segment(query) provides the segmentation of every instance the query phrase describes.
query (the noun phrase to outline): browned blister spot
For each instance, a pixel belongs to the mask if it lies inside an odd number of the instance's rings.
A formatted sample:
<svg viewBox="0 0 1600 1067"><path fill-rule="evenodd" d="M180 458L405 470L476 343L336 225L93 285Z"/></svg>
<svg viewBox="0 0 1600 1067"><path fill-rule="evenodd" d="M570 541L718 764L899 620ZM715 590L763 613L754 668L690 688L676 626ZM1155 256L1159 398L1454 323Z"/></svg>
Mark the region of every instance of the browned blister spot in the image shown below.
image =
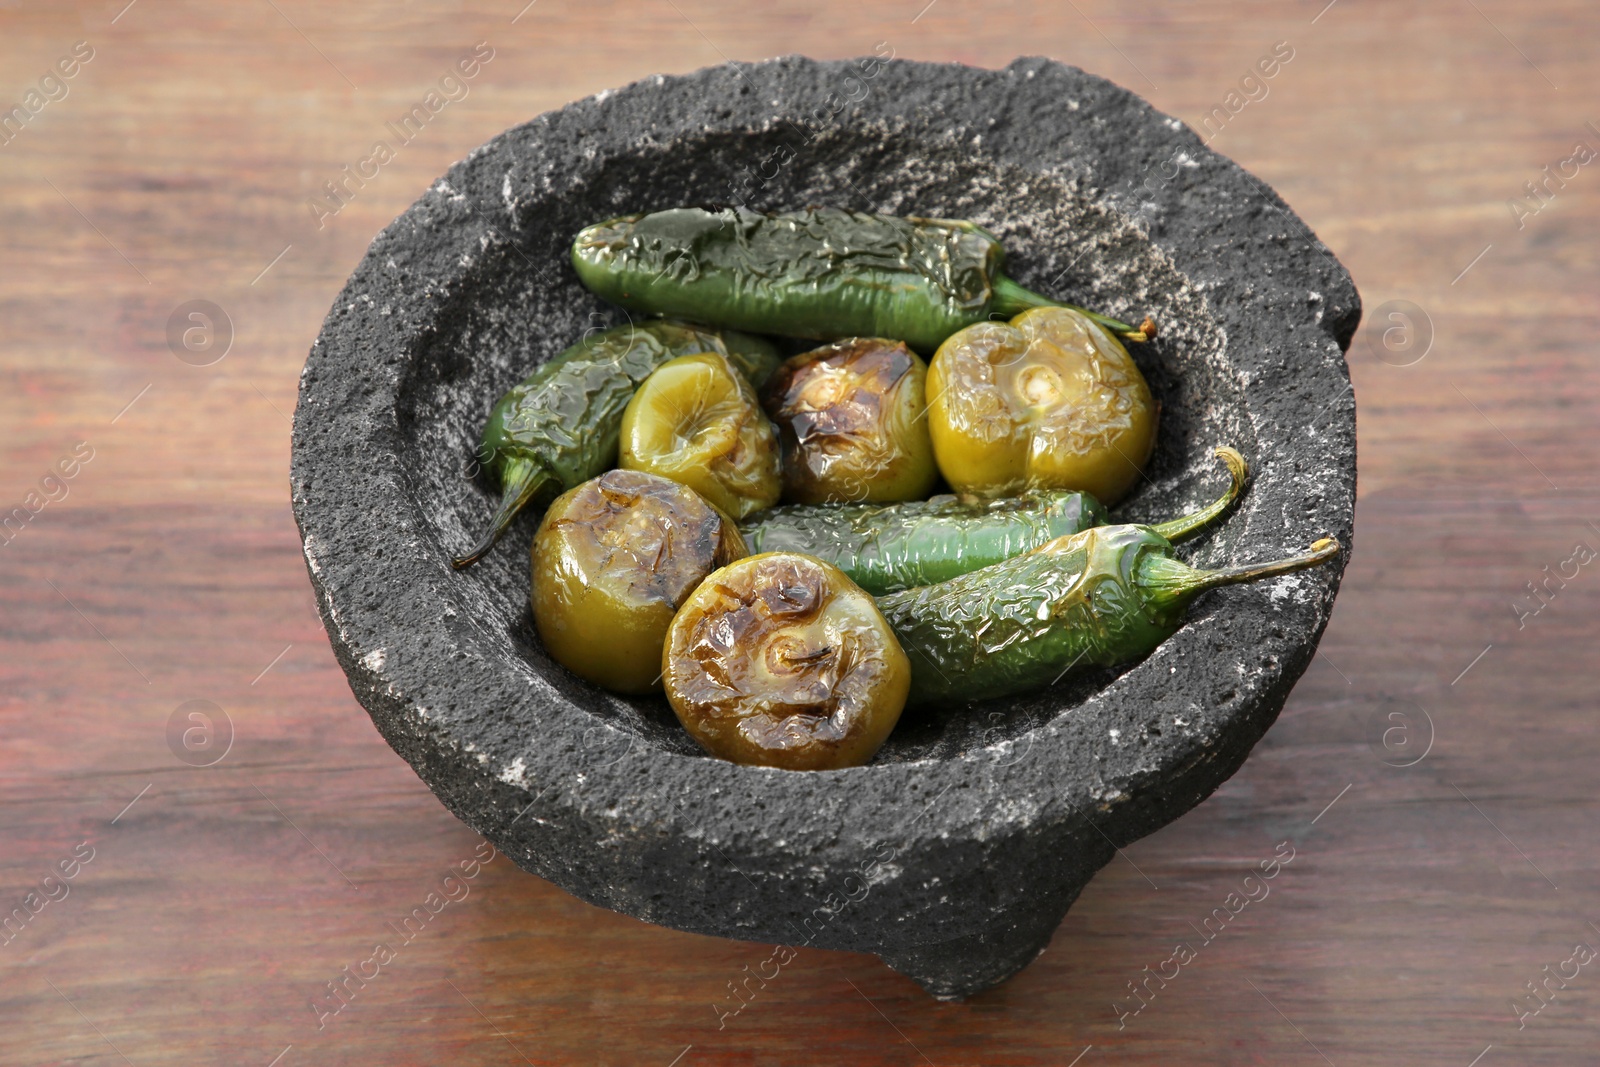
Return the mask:
<svg viewBox="0 0 1600 1067"><path fill-rule="evenodd" d="M931 448L922 418L924 364L902 343L880 339L855 338L824 346L786 361L767 388L762 401L780 433L786 496L794 501L905 499L924 494L932 483ZM918 464L927 455L926 471Z"/></svg>
<svg viewBox="0 0 1600 1067"><path fill-rule="evenodd" d="M623 470L612 470L593 482L594 492L579 491L564 514L550 525L562 532L570 555L584 563L586 571L625 579L635 595L676 607L708 572L728 561L724 518L697 497L666 480Z"/></svg>
<svg viewBox="0 0 1600 1067"><path fill-rule="evenodd" d="M1122 344L1081 313L1066 308L1033 308L1009 322L978 324L950 336L935 356L929 375L929 424L941 472L956 490L989 496L1013 494L1029 488L1079 490L1092 493L1110 505L1123 498L1136 482L1154 446L1157 412L1147 383Z"/></svg>
<svg viewBox="0 0 1600 1067"><path fill-rule="evenodd" d="M759 407L755 391L726 357L711 351L680 357L657 368L636 392L624 413L619 445L619 466L658 474L689 486L736 520L777 503L781 492L781 466L776 432Z"/></svg>
<svg viewBox="0 0 1600 1067"><path fill-rule="evenodd" d="M693 594L673 622L664 659L668 698L682 723L710 753L740 762L801 769L850 766L866 762L897 720L909 682L909 664L871 598L830 565L803 555L770 554L748 558L718 572Z"/></svg>
<svg viewBox="0 0 1600 1067"><path fill-rule="evenodd" d="M618 469L565 493L553 503L532 544L531 602L541 639L553 657L583 678L622 692L646 692L658 687L661 652L673 614L708 573L745 554L745 545L733 522L685 486L655 475Z"/></svg>

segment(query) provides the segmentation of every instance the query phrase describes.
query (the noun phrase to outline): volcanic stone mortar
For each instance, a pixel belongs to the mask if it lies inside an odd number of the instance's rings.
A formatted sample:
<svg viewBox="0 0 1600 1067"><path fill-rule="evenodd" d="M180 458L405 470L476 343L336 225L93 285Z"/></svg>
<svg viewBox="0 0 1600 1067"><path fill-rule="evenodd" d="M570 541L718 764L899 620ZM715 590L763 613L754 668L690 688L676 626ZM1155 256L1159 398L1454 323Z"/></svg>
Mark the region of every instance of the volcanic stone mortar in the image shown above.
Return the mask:
<svg viewBox="0 0 1600 1067"><path fill-rule="evenodd" d="M519 865L591 903L675 929L766 943L870 951L941 999L970 995L1008 978L1038 955L1087 881L1120 848L1185 813L1234 772L1276 716L1322 635L1342 572L1339 565L1203 595L1177 635L1136 667L1067 680L1028 698L908 714L872 765L822 773L739 766L704 756L680 729L663 699L620 699L567 674L540 649L529 610L529 515L481 565L456 573L448 561L486 527L496 497L471 463L480 427L500 393L585 332L624 320L581 288L568 262L568 244L581 226L623 213L726 202L779 210L814 204L976 220L1001 237L1020 283L1136 322L1148 311L1162 324L1159 340L1132 350L1161 404L1160 443L1141 489L1117 511L1123 521L1171 517L1215 498L1226 480L1210 449L1230 443L1251 459L1255 475L1240 508L1185 557L1210 567L1276 558L1326 535L1350 545L1355 487L1354 403L1343 355L1360 316L1349 275L1273 191L1204 146L1192 131L1116 85L1044 58L1019 59L1002 71L878 59L824 62L794 57L651 79L578 102L503 133L462 160L378 236L333 306L304 368L293 436L292 493L311 579L336 656L379 731L450 809Z"/></svg>

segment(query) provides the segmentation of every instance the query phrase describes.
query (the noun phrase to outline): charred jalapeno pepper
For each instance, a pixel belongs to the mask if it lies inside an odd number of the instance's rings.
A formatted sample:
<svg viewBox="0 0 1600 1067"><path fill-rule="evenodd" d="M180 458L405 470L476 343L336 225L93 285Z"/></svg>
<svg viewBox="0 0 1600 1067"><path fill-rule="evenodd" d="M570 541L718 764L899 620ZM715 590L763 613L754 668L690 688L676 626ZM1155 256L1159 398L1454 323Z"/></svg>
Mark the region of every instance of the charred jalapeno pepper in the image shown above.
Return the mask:
<svg viewBox="0 0 1600 1067"><path fill-rule="evenodd" d="M738 208L682 208L612 219L583 229L574 241L571 260L582 282L600 296L627 308L648 313L678 315L755 332L821 339L874 336L898 339L927 354L960 328L998 316L1007 319L1030 307L1068 306L1022 287L1002 273L1004 252L997 238L973 222L883 215L816 207L797 212L765 214ZM1145 341L1156 329L1147 318L1138 329L1098 313L1083 312L1130 340Z"/></svg>
<svg viewBox="0 0 1600 1067"><path fill-rule="evenodd" d="M1058 491L1030 491L1020 496L988 500L942 494L925 501L885 504L788 505L757 514L740 527L752 553L777 551L806 553L836 565L864 589L875 595L941 582L1033 549L1053 538L1107 522L1105 507L1088 494Z"/></svg>
<svg viewBox="0 0 1600 1067"><path fill-rule="evenodd" d="M779 551L806 553L835 564L866 591L880 595L918 586L937 584L1032 550L1053 539L1109 522L1107 509L1091 495L1072 491L1030 490L1018 496L990 499L945 495L901 504L786 505L758 514L742 524L741 530L751 553ZM1249 472L1242 456L1231 448L1216 450L1228 467L1232 483L1224 495L1198 514L1153 527L1170 541L1176 544L1196 534L1231 505L1242 489Z"/></svg>
<svg viewBox="0 0 1600 1067"><path fill-rule="evenodd" d="M880 597L878 602L913 665L912 703L967 701L1013 695L1044 687L1074 668L1116 666L1140 660L1178 630L1188 604L1205 589L1279 575L1321 564L1337 555L1339 544L1329 538L1315 542L1307 553L1273 562L1203 572L1171 557L1172 543L1199 532L1226 507L1226 498L1195 514L1159 526L1107 525L1058 538L1030 552L937 585L924 586Z"/></svg>
<svg viewBox="0 0 1600 1067"><path fill-rule="evenodd" d="M642 693L659 689L663 645L675 611L707 574L746 554L737 526L690 489L668 479L641 472L613 470L561 495L546 512L531 548L532 579L531 602L538 635L551 656L578 676L619 693Z"/></svg>
<svg viewBox="0 0 1600 1067"><path fill-rule="evenodd" d="M713 352L677 357L655 370L637 390L623 413L619 462L624 469L641 470L670 478L699 492L705 499L737 520L777 503L782 489L777 435L760 406L753 388L725 357Z"/></svg>
<svg viewBox="0 0 1600 1067"><path fill-rule="evenodd" d="M934 356L929 373L929 428L940 471L955 490L985 495L1001 495L1038 487L1083 490L1114 506L1135 484L1154 447L1157 413L1147 382L1124 348L1114 337L1084 315L1070 309L1042 308L1024 312L1007 323L983 323L966 328L948 339Z"/></svg>
<svg viewBox="0 0 1600 1067"><path fill-rule="evenodd" d="M668 700L683 726L709 754L736 762L799 770L830 769L861 765L872 757L898 721L911 681L911 667L872 598L832 565L798 554L771 553L744 558L709 575L689 597L673 620L660 662Z"/></svg>
<svg viewBox="0 0 1600 1067"><path fill-rule="evenodd" d="M657 320L618 326L590 335L543 364L498 400L485 426L478 455L503 497L481 542L452 563L459 569L475 562L493 546L519 511L598 475L615 465L623 413L637 386L655 369L675 357L709 351L724 355L759 385L779 363L776 351L765 339L679 322Z"/></svg>
<svg viewBox="0 0 1600 1067"><path fill-rule="evenodd" d="M828 345L786 360L766 385L761 399L777 427L782 447L784 496L795 503L906 501L926 496L939 477L925 416L926 364L901 342L872 338L857 338Z"/></svg>

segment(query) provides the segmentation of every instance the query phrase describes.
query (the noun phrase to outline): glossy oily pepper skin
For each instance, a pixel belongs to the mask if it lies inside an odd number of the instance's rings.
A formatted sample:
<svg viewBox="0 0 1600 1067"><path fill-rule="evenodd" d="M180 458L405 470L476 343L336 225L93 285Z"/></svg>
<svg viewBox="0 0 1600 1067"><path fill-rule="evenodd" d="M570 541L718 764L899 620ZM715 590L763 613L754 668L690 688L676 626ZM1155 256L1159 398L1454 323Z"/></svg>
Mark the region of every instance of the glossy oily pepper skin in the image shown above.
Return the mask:
<svg viewBox="0 0 1600 1067"><path fill-rule="evenodd" d="M741 530L751 553L782 551L807 553L837 566L874 596L940 583L1032 550L1056 538L1110 522L1107 510L1092 495L1069 491L1029 490L1018 496L989 499L944 495L921 501L884 505L790 505L769 509L742 523ZM1173 544L1180 543L1202 532L1235 502L1248 479L1248 468L1242 454L1223 446L1214 451L1229 471L1230 485L1221 497L1197 513L1151 527Z"/></svg>
<svg viewBox="0 0 1600 1067"><path fill-rule="evenodd" d="M710 352L674 358L654 371L637 390L624 412L618 461L624 469L648 471L688 486L736 520L777 503L782 487L778 441L775 430L761 409L753 388L724 356Z"/></svg>
<svg viewBox="0 0 1600 1067"><path fill-rule="evenodd" d="M1145 657L1178 629L1188 605L1205 589L1266 578L1314 566L1336 557L1340 546L1329 538L1318 541L1304 554L1264 564L1202 572L1172 557L1173 542L1196 534L1223 512L1230 496L1196 514L1157 526L1105 525L1054 540L1031 552L945 582L879 597L879 603L913 665L912 703L967 701L1014 695L1046 687L1071 670L1123 665Z"/></svg>
<svg viewBox="0 0 1600 1067"><path fill-rule="evenodd" d="M1049 308L1026 311L1007 323L986 323L970 327L947 339L933 359L928 380L930 432L940 471L954 489L981 495L1003 495L1029 488L1075 489L1091 493L1109 505L1117 504L1138 481L1155 444L1157 413L1147 382L1122 345L1096 323L1068 309Z"/></svg>
<svg viewBox="0 0 1600 1067"><path fill-rule="evenodd" d="M1003 274L1004 253L997 237L967 221L869 214L817 206L796 212L765 214L738 208L681 208L608 220L580 231L572 246L572 262L583 283L598 295L631 310L688 317L748 331L825 340L849 337L894 337L927 354L958 329L997 316L1008 318L1029 307L1066 306L1022 287ZM1156 329L1148 319L1137 328L1093 312L1085 312L1131 340L1146 340Z"/></svg>
<svg viewBox="0 0 1600 1067"><path fill-rule="evenodd" d="M635 390L656 368L676 357L708 351L724 355L756 384L765 381L779 361L775 348L764 339L667 320L653 320L610 328L590 335L543 364L499 399L484 427L478 457L502 493L502 500L479 544L452 562L458 569L474 563L490 549L524 506L543 504L558 493L599 475L616 464L622 416Z"/></svg>
<svg viewBox="0 0 1600 1067"><path fill-rule="evenodd" d="M900 342L871 338L856 338L827 345L784 361L762 392L763 405L777 427L782 448L784 497L794 503L905 501L927 496L938 477L926 416L924 362Z"/></svg>
<svg viewBox="0 0 1600 1067"><path fill-rule="evenodd" d="M910 685L911 667L873 599L833 566L799 554L770 553L746 557L708 576L683 605L672 623L661 662L667 697L682 725L709 754L734 762L798 770L824 770L861 765L871 759L898 721Z"/></svg>
<svg viewBox="0 0 1600 1067"><path fill-rule="evenodd" d="M1033 549L1052 539L1108 522L1107 509L1090 495L1076 492L1035 490L1017 496L986 500L945 494L928 500L889 504L787 505L767 510L746 521L740 528L752 553L775 551L804 552L836 565L865 590L875 595L941 582Z"/></svg>
<svg viewBox="0 0 1600 1067"><path fill-rule="evenodd" d="M533 541L531 605L540 639L552 657L580 677L619 693L644 693L659 690L663 644L676 610L706 575L745 554L745 546L734 524L691 490L671 480L641 472L614 470L563 494L549 508Z"/></svg>

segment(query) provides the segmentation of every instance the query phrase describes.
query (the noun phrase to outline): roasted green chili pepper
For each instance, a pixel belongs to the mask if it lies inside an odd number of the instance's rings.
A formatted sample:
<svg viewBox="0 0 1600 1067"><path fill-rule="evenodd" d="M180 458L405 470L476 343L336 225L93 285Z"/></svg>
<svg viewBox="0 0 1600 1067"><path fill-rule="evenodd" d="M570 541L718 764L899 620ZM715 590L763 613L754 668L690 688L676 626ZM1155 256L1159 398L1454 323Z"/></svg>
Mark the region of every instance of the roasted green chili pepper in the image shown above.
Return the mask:
<svg viewBox="0 0 1600 1067"><path fill-rule="evenodd" d="M553 502L542 521L531 548L531 607L541 641L552 657L579 676L617 692L639 693L659 690L662 651L670 624L679 606L711 571L745 555L745 546L734 524L692 490L672 480L641 472L614 470L568 491Z"/></svg>
<svg viewBox="0 0 1600 1067"><path fill-rule="evenodd" d="M1028 553L936 585L910 589L879 598L879 604L913 664L912 703L977 700L1017 694L1047 686L1073 668L1115 666L1139 660L1177 631L1188 604L1205 589L1287 573L1320 564L1336 556L1340 546L1330 538L1317 541L1306 554L1264 564L1201 572L1170 556L1173 540L1158 527L1113 524L1058 538ZM1220 510L1215 506L1164 526L1181 538L1197 531Z"/></svg>
<svg viewBox="0 0 1600 1067"><path fill-rule="evenodd" d="M744 330L827 340L854 336L895 338L927 354L958 329L997 316L1009 319L1027 308L1065 305L1020 286L1002 273L1004 252L997 238L972 222L870 214L820 207L790 213L762 214L739 208L681 208L608 220L580 231L572 246L572 262L582 282L599 296L632 310L684 316ZM1083 312L1109 329L1132 340L1145 341L1156 329L1147 318L1138 329L1098 313Z"/></svg>
<svg viewBox="0 0 1600 1067"><path fill-rule="evenodd" d="M743 558L712 573L693 591L673 619L660 661L668 701L685 729L711 754L735 762L802 770L853 767L868 762L898 721L911 681L911 666L872 598L831 565L803 555L771 553Z"/></svg>
<svg viewBox="0 0 1600 1067"><path fill-rule="evenodd" d="M775 430L761 408L753 388L726 358L710 351L676 358L658 368L639 387L626 407L622 424L619 463L625 469L649 471L689 486L736 520L777 503L782 489L779 446Z"/></svg>
<svg viewBox="0 0 1600 1067"><path fill-rule="evenodd" d="M926 496L939 478L927 423L925 396L926 364L901 342L875 338L855 338L823 346L785 361L763 389L762 401L778 430L782 451L784 497L794 503L906 501Z"/></svg>
<svg viewBox="0 0 1600 1067"><path fill-rule="evenodd" d="M522 507L548 499L604 472L616 464L622 415L637 386L656 368L675 357L709 351L726 356L757 385L763 384L779 362L776 350L764 339L667 320L624 324L590 335L543 364L498 401L485 425L478 456L504 496L485 536L472 550L452 562L457 569L474 563L493 546Z"/></svg>
<svg viewBox="0 0 1600 1067"><path fill-rule="evenodd" d="M940 583L1032 550L1051 540L1109 522L1108 510L1090 494L1066 491L1032 490L1015 497L988 499L949 495L899 504L790 505L769 509L744 522L740 528L751 554L777 551L804 553L836 565L865 590L876 595ZM1216 450L1228 467L1232 481L1226 494L1198 514L1153 527L1175 544L1194 536L1231 505L1243 488L1249 470L1242 456L1228 447Z"/></svg>
<svg viewBox="0 0 1600 1067"><path fill-rule="evenodd" d="M940 471L955 490L985 495L1005 495L1028 487L1087 491L1114 506L1138 481L1155 443L1157 410L1147 383L1123 346L1100 326L1071 309L1041 308L1023 312L1008 323L988 322L966 328L946 339L933 359L928 378L928 424Z"/></svg>
<svg viewBox="0 0 1600 1067"><path fill-rule="evenodd" d="M784 551L808 554L836 565L868 592L878 595L916 586L935 584L1032 549L1056 537L1105 523L1108 513L1092 496L1075 492L1033 491L1019 496L989 500L943 495L924 501L881 504L788 505L767 510L746 521L741 529L752 552Z"/></svg>

